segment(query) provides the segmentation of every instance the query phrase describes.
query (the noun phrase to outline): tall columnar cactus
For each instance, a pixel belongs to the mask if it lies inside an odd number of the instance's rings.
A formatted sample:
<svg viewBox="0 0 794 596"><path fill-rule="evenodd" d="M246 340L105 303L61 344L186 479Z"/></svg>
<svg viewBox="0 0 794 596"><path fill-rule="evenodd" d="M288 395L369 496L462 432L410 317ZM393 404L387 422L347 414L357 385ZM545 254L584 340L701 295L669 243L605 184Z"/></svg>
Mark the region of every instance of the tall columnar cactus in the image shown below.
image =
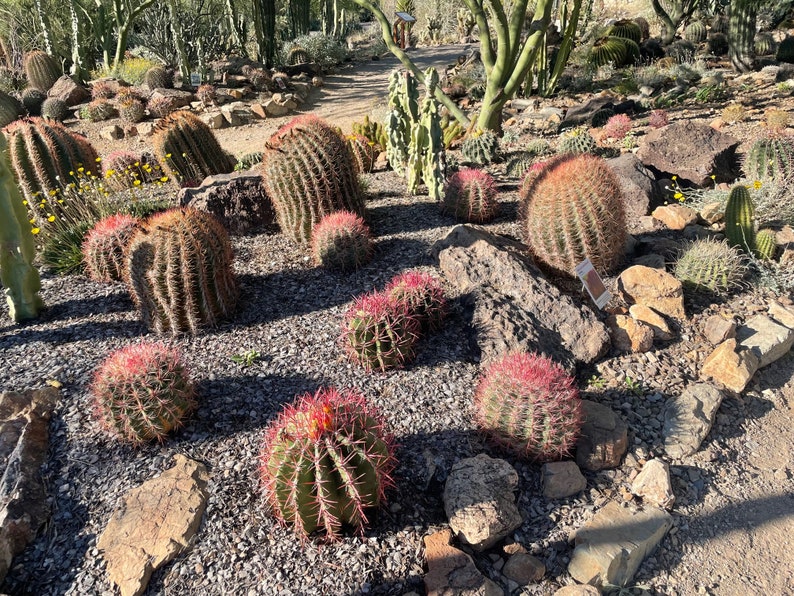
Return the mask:
<svg viewBox="0 0 794 596"><path fill-rule="evenodd" d="M437 201L442 199L443 195L444 175L444 142L439 111L439 104L433 95L439 81L438 75L435 68L430 67L425 73L426 92L419 109L418 117L413 123L411 129L407 168L408 190L413 194L417 192L420 181L424 182L428 189L429 197Z"/></svg>
<svg viewBox="0 0 794 596"><path fill-rule="evenodd" d="M312 234L311 250L315 264L319 265L328 269L343 272L354 271L369 262L374 251L372 237L368 227L360 216L348 211L337 211L325 216L314 228Z"/></svg>
<svg viewBox="0 0 794 596"><path fill-rule="evenodd" d="M267 194L272 198L281 231L297 242L307 244L311 239L312 229L322 217L335 211L347 210L363 217L365 212L363 194L359 184L353 159L346 141L338 131L316 116L306 115L294 119L274 134L266 144L261 166Z"/></svg>
<svg viewBox="0 0 794 596"><path fill-rule="evenodd" d="M358 297L345 314L340 342L350 358L363 366L368 371L377 370L382 372L403 366L405 362L412 360L414 356L414 346L419 334L419 325L416 319L411 313L407 304L398 301L385 294L379 293L372 293Z"/></svg>
<svg viewBox="0 0 794 596"><path fill-rule="evenodd" d="M36 224L41 227L50 215L57 216L60 211L59 203L50 194L82 175L88 176L98 168L96 151L86 138L72 132L56 121L35 117L14 122L5 129L12 166Z"/></svg>
<svg viewBox="0 0 794 596"><path fill-rule="evenodd" d="M586 258L590 260L598 272L612 271L622 260L627 233L622 192L618 181L611 169L602 158L589 155L562 155L548 162L543 168L529 174L521 190L521 200L525 207L525 235L531 251L539 261L553 270L573 277L576 265Z"/></svg>
<svg viewBox="0 0 794 596"><path fill-rule="evenodd" d="M731 191L725 209L725 235L731 245L738 247L750 254L755 248L754 213L754 206L748 189L742 185L737 185Z"/></svg>
<svg viewBox="0 0 794 596"><path fill-rule="evenodd" d="M399 274L390 280L384 291L387 297L406 306L410 315L418 322L422 332L434 331L440 328L443 321L447 314L448 305L443 288L439 280L429 273L414 270Z"/></svg>
<svg viewBox="0 0 794 596"><path fill-rule="evenodd" d="M223 151L211 129L194 114L186 111L178 111L170 114L159 121L155 129L152 142L156 155L163 163L169 174L183 182L199 183L207 176L232 172L236 161Z"/></svg>
<svg viewBox="0 0 794 596"><path fill-rule="evenodd" d="M0 128L4 127L19 118L22 112L23 107L19 101L14 97L0 90Z"/></svg>
<svg viewBox="0 0 794 596"><path fill-rule="evenodd" d="M88 277L95 281L107 283L115 281L122 281L126 264L125 255L126 248L141 223L137 218L124 214L115 214L102 219L88 232L82 245L83 258L86 266L85 270Z"/></svg>
<svg viewBox="0 0 794 596"><path fill-rule="evenodd" d="M573 378L558 364L543 356L524 353L512 353L490 365L480 378L474 399L474 416L476 424L497 442L520 455L534 461L549 461L563 459L573 449L581 429L582 419L581 400Z"/></svg>
<svg viewBox="0 0 794 596"><path fill-rule="evenodd" d="M411 133L414 123L418 120L419 104L419 97L416 79L409 73L395 70L389 77L389 113L386 120L385 129L387 137L387 158L393 170L399 175L403 175L408 156L409 146L411 142Z"/></svg>
<svg viewBox="0 0 794 596"><path fill-rule="evenodd" d="M6 138L0 133L0 281L4 289L11 318L16 322L36 318L43 307L43 303L38 293L41 287L38 270L33 266L35 247L22 196L9 166Z"/></svg>
<svg viewBox="0 0 794 596"><path fill-rule="evenodd" d="M496 189L493 177L488 173L478 169L462 169L451 176L446 187L444 199L441 205L443 211L462 221L473 223L486 223L492 220L498 214L499 208Z"/></svg>
<svg viewBox="0 0 794 596"><path fill-rule="evenodd" d="M746 176L750 179L763 181L770 180L782 181L794 173L794 144L788 137L780 135L772 135L757 139L748 152L743 168Z"/></svg>
<svg viewBox="0 0 794 596"><path fill-rule="evenodd" d="M233 254L227 231L212 215L192 208L170 210L153 216L147 220L133 237L128 246L125 280L145 323L156 332L176 334L183 333L197 334L203 327L212 327L232 314L237 302L238 288L233 268Z"/></svg>
<svg viewBox="0 0 794 596"><path fill-rule="evenodd" d="M719 241L709 238L703 238L690 243L680 252L674 267L674 276L687 288L693 291L719 294L728 292L740 286L748 271L746 256L739 250L724 241Z"/></svg>
<svg viewBox="0 0 794 596"><path fill-rule="evenodd" d="M144 342L128 346L111 354L96 371L91 389L94 399L95 413L102 425L123 440L137 445L153 440L162 441L170 431L181 426L184 418L196 407L195 388L178 350L157 342Z"/></svg>
<svg viewBox="0 0 794 596"><path fill-rule="evenodd" d="M378 412L370 406L360 393L350 390L341 391L329 386L299 397L295 403L287 406L267 428L260 458L260 473L267 499L277 517L294 528L302 538L318 530L324 531L328 539L338 539L344 525L350 525L361 533L368 522L366 510L383 504L386 489L392 485L390 474L395 466L393 440Z"/></svg>
<svg viewBox="0 0 794 596"><path fill-rule="evenodd" d="M759 2L755 0L731 0L728 35L729 45L729 54L733 68L738 72L742 73L752 71L755 65L755 57L754 40L756 33L756 22Z"/></svg>
<svg viewBox="0 0 794 596"><path fill-rule="evenodd" d="M24 65L24 69L31 86L46 92L50 89L63 73L60 64L53 57L42 51L34 50L25 54Z"/></svg>

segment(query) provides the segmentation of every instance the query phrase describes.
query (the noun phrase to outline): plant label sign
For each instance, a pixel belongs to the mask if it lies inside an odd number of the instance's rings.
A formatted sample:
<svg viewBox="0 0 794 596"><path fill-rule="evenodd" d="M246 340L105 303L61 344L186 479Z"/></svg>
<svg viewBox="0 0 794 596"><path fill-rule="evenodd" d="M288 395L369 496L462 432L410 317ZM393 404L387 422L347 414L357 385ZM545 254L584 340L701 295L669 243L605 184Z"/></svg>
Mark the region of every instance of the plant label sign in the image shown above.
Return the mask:
<svg viewBox="0 0 794 596"><path fill-rule="evenodd" d="M575 271L593 301L600 310L610 301L611 294L606 288L602 280L589 259L586 259L576 266Z"/></svg>
<svg viewBox="0 0 794 596"><path fill-rule="evenodd" d="M190 82L191 86L195 87L200 85L201 83L201 75L202 74L194 72L190 74Z"/></svg>

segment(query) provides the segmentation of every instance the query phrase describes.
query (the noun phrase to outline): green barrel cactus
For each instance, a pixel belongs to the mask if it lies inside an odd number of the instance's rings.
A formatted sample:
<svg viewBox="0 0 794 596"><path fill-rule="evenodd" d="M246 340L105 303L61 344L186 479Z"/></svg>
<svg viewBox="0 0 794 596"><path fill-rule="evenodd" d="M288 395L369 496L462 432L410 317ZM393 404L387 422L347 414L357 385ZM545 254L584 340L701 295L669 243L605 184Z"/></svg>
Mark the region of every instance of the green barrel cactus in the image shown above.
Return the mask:
<svg viewBox="0 0 794 596"><path fill-rule="evenodd" d="M461 146L461 152L463 157L467 162L479 165L487 165L492 163L498 159L499 155L499 140L496 134L492 131L479 131L465 138Z"/></svg>
<svg viewBox="0 0 794 596"><path fill-rule="evenodd" d="M684 34L684 38L691 43L701 43L706 41L708 33L706 24L701 21L693 21L687 25Z"/></svg>
<svg viewBox="0 0 794 596"><path fill-rule="evenodd" d="M588 154L595 154L598 149L597 142L587 129L583 127L577 127L561 135L557 151L560 154L571 154L575 155Z"/></svg>
<svg viewBox="0 0 794 596"><path fill-rule="evenodd" d="M260 475L268 503L278 519L291 526L303 538L316 531L324 531L326 539L337 540L346 524L360 533L368 523L367 510L383 505L386 490L392 485L391 474L395 466L393 439L387 431L382 416L366 402L362 394L351 390L342 391L329 387L299 397L295 403L287 406L267 428L260 458Z"/></svg>
<svg viewBox="0 0 794 596"><path fill-rule="evenodd" d="M159 88L169 88L173 86L173 79L172 75L168 70L161 66L154 66L147 70L144 74L143 82L146 87L151 90Z"/></svg>
<svg viewBox="0 0 794 596"><path fill-rule="evenodd" d="M55 58L42 51L34 50L26 54L24 60L24 69L30 85L46 93L63 74L61 66Z"/></svg>
<svg viewBox="0 0 794 596"><path fill-rule="evenodd" d="M310 242L313 227L327 214L337 211L346 210L363 217L365 212L363 194L358 182L355 164L346 141L338 131L316 116L304 115L294 119L274 134L266 144L261 166L267 195L272 199L281 231L298 243L306 244Z"/></svg>
<svg viewBox="0 0 794 596"><path fill-rule="evenodd" d="M298 46L294 46L288 53L286 61L288 65L296 65L308 63L310 60L309 54L305 48Z"/></svg>
<svg viewBox="0 0 794 596"><path fill-rule="evenodd" d="M794 36L787 36L779 43L775 57L778 62L794 63Z"/></svg>
<svg viewBox="0 0 794 596"><path fill-rule="evenodd" d="M127 261L124 273L128 289L147 326L158 333L187 333L195 335L204 327L213 327L230 316L235 309L238 297L238 287L234 272L232 249L226 229L210 214L191 208L176 208L154 215L145 222L131 239L127 249Z"/></svg>
<svg viewBox="0 0 794 596"><path fill-rule="evenodd" d="M540 169L529 172L521 189L520 198L525 210L524 221L525 237L532 253L539 262L554 271L567 276L573 276L577 265L586 258L590 259L596 270L602 273L612 271L622 261L627 234L622 193L619 182L611 169L602 158L589 155L562 155L548 162Z"/></svg>
<svg viewBox="0 0 794 596"><path fill-rule="evenodd" d="M759 139L754 142L747 154L743 167L746 177L752 180L766 181L767 180L782 181L794 174L794 143L788 137L781 135L770 135Z"/></svg>
<svg viewBox="0 0 794 596"><path fill-rule="evenodd" d="M48 118L57 121L62 121L68 116L68 106L64 101L58 98L46 98L42 104L41 109L41 117Z"/></svg>
<svg viewBox="0 0 794 596"><path fill-rule="evenodd" d="M752 253L755 248L754 213L754 205L748 189L742 185L738 185L731 189L725 209L725 236L731 245L738 247L748 253Z"/></svg>
<svg viewBox="0 0 794 596"><path fill-rule="evenodd" d="M746 256L739 250L724 241L720 241L709 238L704 238L689 243L680 253L676 261L673 271L675 277L681 282L683 286L693 291L718 294L728 292L740 286L748 271Z"/></svg>
<svg viewBox="0 0 794 596"><path fill-rule="evenodd" d="M24 90L21 97L22 103L29 116L40 116L43 103L47 97L46 93L36 88L32 87Z"/></svg>
<svg viewBox="0 0 794 596"><path fill-rule="evenodd" d="M777 235L775 231L771 229L762 229L757 232L756 239L755 253L758 258L762 260L774 260L777 249Z"/></svg>
<svg viewBox="0 0 794 596"><path fill-rule="evenodd" d="M607 31L606 36L613 36L633 41L635 44L639 44L642 39L642 31L639 25L635 21L628 19L622 19L615 22Z"/></svg>
<svg viewBox="0 0 794 596"><path fill-rule="evenodd" d="M601 37L596 41L590 51L588 62L595 67L600 67L609 64L619 67L627 63L629 51L624 38L613 36Z"/></svg>

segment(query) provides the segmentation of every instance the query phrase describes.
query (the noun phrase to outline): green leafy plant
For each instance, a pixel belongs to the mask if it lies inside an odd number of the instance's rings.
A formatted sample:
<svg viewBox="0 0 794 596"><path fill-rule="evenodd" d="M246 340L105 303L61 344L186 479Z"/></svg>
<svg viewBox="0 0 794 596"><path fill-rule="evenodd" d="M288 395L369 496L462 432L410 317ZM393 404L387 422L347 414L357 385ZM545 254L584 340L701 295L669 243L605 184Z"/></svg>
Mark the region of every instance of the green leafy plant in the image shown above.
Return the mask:
<svg viewBox="0 0 794 596"><path fill-rule="evenodd" d="M592 375L587 382L587 386L592 388L601 389L606 386L606 381L603 377L596 375Z"/></svg>
<svg viewBox="0 0 794 596"><path fill-rule="evenodd" d="M644 393L642 382L639 380L635 379L628 375L624 379L624 385L630 392L636 396L641 397Z"/></svg>
<svg viewBox="0 0 794 596"><path fill-rule="evenodd" d="M235 354L230 357L233 362L240 364L245 367L250 367L263 356L260 351L252 349L241 353Z"/></svg>

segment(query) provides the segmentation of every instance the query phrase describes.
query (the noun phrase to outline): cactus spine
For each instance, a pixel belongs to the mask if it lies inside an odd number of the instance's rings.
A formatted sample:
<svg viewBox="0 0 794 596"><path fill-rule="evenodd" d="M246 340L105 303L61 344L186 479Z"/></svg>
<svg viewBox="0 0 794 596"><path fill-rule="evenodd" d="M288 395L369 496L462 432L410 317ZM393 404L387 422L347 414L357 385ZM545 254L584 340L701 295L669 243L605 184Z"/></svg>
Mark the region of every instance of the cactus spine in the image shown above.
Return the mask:
<svg viewBox="0 0 794 596"><path fill-rule="evenodd" d="M316 116L306 115L294 119L274 134L266 145L262 161L262 167L267 195L272 198L281 231L299 243L309 243L312 229L322 217L335 211L347 210L363 217L365 209L363 195L358 182L354 162L345 139L333 128Z"/></svg>
<svg viewBox="0 0 794 596"><path fill-rule="evenodd" d="M184 333L197 334L201 328L215 326L234 311L239 291L233 269L233 255L227 231L212 215L190 208L177 208L153 216L147 220L133 237L128 247L125 280L145 323L157 333Z"/></svg>
<svg viewBox="0 0 794 596"><path fill-rule="evenodd" d="M754 216L754 206L748 189L742 185L737 185L731 191L725 209L725 235L731 245L736 246L749 253L755 249Z"/></svg>
<svg viewBox="0 0 794 596"><path fill-rule="evenodd" d="M572 277L577 264L588 257L599 272L606 272L615 268L622 259L626 234L623 198L619 183L611 169L602 158L589 155L562 155L551 160L541 169L529 172L521 188L520 198L525 207L525 233L530 249L537 259L553 270Z"/></svg>
<svg viewBox="0 0 794 596"><path fill-rule="evenodd" d="M361 532L368 522L366 510L380 505L384 499L385 491L392 483L390 475L395 465L392 437L386 432L383 419L366 401L362 395L351 390L343 391L331 388L321 388L314 394L301 395L295 404L287 406L267 429L260 459L260 473L268 500L276 516L282 521L293 526L300 536L304 537L317 530L324 530L328 539L337 539L345 523Z"/></svg>
<svg viewBox="0 0 794 596"><path fill-rule="evenodd" d="M86 266L86 273L89 278L95 281L107 283L122 280L125 264L125 250L129 242L139 226L140 222L137 218L124 214L116 214L102 219L88 232L82 245L83 258Z"/></svg>
<svg viewBox="0 0 794 596"><path fill-rule="evenodd" d="M410 315L419 323L422 332L433 331L439 329L447 313L447 301L441 284L437 278L428 273L420 271L408 271L392 278L383 292L391 299L406 306Z"/></svg>
<svg viewBox="0 0 794 596"><path fill-rule="evenodd" d="M691 243L682 250L676 262L674 269L674 276L686 287L694 291L717 293L727 292L740 285L748 270L745 256L736 248L730 246L727 242L704 238Z"/></svg>
<svg viewBox="0 0 794 596"><path fill-rule="evenodd" d="M33 266L35 248L22 196L11 171L7 155L7 142L4 136L0 134L0 277L8 305L11 318L17 322L36 318L44 305L38 294L41 286L38 270Z"/></svg>
<svg viewBox="0 0 794 596"><path fill-rule="evenodd" d="M31 86L36 88L46 93L62 75L62 69L55 59L43 51L35 50L26 54L24 61L24 69Z"/></svg>
<svg viewBox="0 0 794 596"><path fill-rule="evenodd" d="M443 160L444 156L444 142L440 121L439 106L433 95L439 80L436 70L431 67L426 70L425 75L426 93L419 109L418 118L412 123L407 167L408 189L411 194L417 193L420 180L426 184L429 197L437 201L441 200L443 196L444 174Z"/></svg>
<svg viewBox="0 0 794 596"><path fill-rule="evenodd" d="M371 259L374 249L371 234L369 229L361 217L348 211L339 211L326 215L314 228L312 234L312 247L311 251L316 264L332 270L347 272L355 270L366 264Z"/></svg>
<svg viewBox="0 0 794 596"><path fill-rule="evenodd" d="M207 176L232 172L235 165L235 160L224 152L210 128L195 115L186 111L179 111L168 115L157 124L152 142L157 157L163 162L166 169L173 176L184 181L200 182Z"/></svg>

